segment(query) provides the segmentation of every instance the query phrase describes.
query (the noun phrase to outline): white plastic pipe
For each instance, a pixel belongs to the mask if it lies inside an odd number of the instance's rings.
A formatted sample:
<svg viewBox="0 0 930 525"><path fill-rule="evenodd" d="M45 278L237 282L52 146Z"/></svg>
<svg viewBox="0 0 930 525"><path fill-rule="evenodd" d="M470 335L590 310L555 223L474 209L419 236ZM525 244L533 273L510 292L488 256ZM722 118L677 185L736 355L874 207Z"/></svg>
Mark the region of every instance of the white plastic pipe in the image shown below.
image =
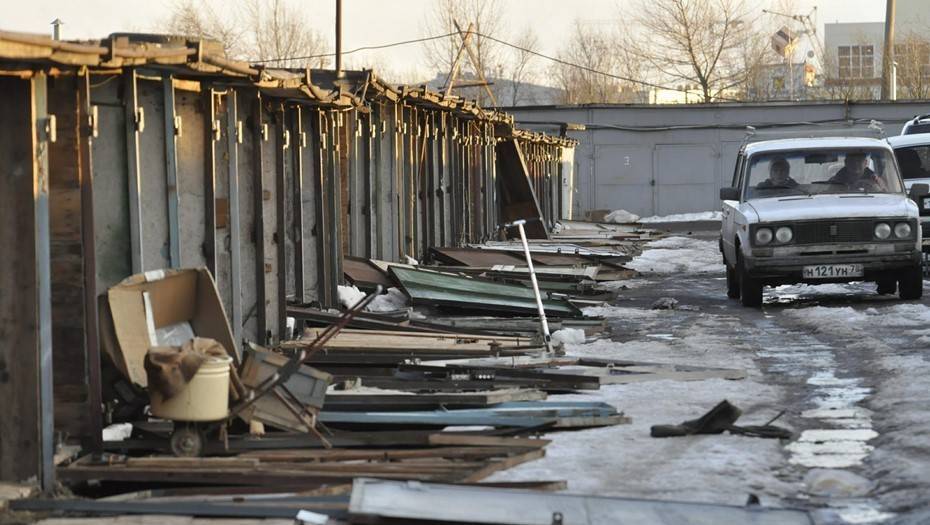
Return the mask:
<svg viewBox="0 0 930 525"><path fill-rule="evenodd" d="M529 247L524 228L525 220L521 219L511 223L505 226L514 226L518 228L523 246L531 282L537 305L538 312L540 319L544 342L547 352L552 353L551 338L541 295L536 277Z"/></svg>

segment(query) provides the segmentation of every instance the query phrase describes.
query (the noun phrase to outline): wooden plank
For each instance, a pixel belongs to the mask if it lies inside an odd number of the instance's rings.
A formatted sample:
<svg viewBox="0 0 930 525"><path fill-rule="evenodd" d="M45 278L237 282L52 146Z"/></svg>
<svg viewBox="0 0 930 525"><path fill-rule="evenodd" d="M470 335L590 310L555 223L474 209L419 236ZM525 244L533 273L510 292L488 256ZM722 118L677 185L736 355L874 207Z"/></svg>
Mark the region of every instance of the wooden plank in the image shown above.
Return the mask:
<svg viewBox="0 0 930 525"><path fill-rule="evenodd" d="M86 169L81 162L80 89L83 79L75 76L66 76L49 83L49 112L55 116L57 141L49 144L49 216L51 233L52 295L52 337L56 410L56 430L79 439L93 435L91 420L88 415L91 410L90 398L88 372L90 367L85 344L85 330L87 326L85 316L86 298L83 242L85 238L83 230L84 204L82 197L82 179Z"/></svg>
<svg viewBox="0 0 930 525"><path fill-rule="evenodd" d="M540 459L545 456L545 449L536 449L520 454L508 457L498 461L493 461L486 466L466 476L462 481L467 482L476 482L491 476L493 474L533 460Z"/></svg>
<svg viewBox="0 0 930 525"><path fill-rule="evenodd" d="M510 444L503 446L457 446L416 449L321 449L314 450L300 449L292 449L246 452L237 457L255 459L264 463L275 462L289 462L307 461L316 463L352 461L392 461L429 458L440 459L478 459L512 455L517 451L545 446L548 442L543 440L536 440L542 443L521 447L515 447Z"/></svg>
<svg viewBox="0 0 930 525"><path fill-rule="evenodd" d="M497 336L482 336L417 333L406 333L390 331L366 331L344 330L331 339L324 345L324 350L332 352L358 352L371 353L386 352L439 353L479 355L492 355L508 349L520 349L527 350L541 348L529 338ZM297 341L288 341L281 344L282 348L303 348L309 346L322 329L309 329L304 339Z"/></svg>
<svg viewBox="0 0 930 525"><path fill-rule="evenodd" d="M437 433L429 435L428 442L432 445L486 446L525 448L535 447L540 448L550 444L551 440L535 438L507 437L471 435L451 433Z"/></svg>
<svg viewBox="0 0 930 525"><path fill-rule="evenodd" d="M235 457L230 458L216 457L207 458L197 457L185 458L169 456L154 456L150 457L128 458L124 464L128 467L139 468L176 468L183 469L206 468L254 468L260 465L259 458Z"/></svg>

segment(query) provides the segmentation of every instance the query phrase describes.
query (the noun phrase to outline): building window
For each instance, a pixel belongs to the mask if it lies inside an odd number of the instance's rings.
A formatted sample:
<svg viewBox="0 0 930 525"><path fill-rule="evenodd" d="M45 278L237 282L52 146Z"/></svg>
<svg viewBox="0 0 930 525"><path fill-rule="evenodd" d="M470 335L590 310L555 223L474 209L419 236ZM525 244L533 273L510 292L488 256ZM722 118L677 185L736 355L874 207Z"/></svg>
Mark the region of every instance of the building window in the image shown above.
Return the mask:
<svg viewBox="0 0 930 525"><path fill-rule="evenodd" d="M854 46L838 46L838 54L839 78L874 78L874 46L870 45L856 45Z"/></svg>

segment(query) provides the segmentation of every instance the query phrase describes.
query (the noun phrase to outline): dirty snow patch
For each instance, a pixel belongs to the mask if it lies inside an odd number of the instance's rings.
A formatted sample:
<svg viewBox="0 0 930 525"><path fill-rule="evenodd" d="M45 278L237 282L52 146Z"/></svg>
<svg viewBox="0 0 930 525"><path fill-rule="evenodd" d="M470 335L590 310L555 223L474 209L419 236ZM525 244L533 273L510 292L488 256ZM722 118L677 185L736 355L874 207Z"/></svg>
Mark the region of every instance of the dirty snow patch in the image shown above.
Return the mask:
<svg viewBox="0 0 930 525"><path fill-rule="evenodd" d="M346 308L351 308L366 296L366 293L360 291L357 287L353 286L339 285L337 291L339 303Z"/></svg>
<svg viewBox="0 0 930 525"><path fill-rule="evenodd" d="M636 257L625 266L639 272L656 274L707 273L721 273L725 270L717 243L713 241L677 236L658 240L647 244L642 254Z"/></svg>
<svg viewBox="0 0 930 525"><path fill-rule="evenodd" d="M606 215L603 222L614 223L619 223L624 224L635 223L640 220L640 216L637 215L622 209L610 212Z"/></svg>
<svg viewBox="0 0 930 525"><path fill-rule="evenodd" d="M586 339L584 330L576 328L566 328L555 331L551 336L552 340L555 341L565 343L579 344L584 343Z"/></svg>
<svg viewBox="0 0 930 525"><path fill-rule="evenodd" d="M639 219L639 223L663 223L684 222L707 221L722 221L722 211L708 211L706 212L690 213L661 216L652 216Z"/></svg>
<svg viewBox="0 0 930 525"><path fill-rule="evenodd" d="M374 312L386 312L400 310L406 308L407 302L407 298L399 289L392 287L387 290L387 292L378 296L368 305L367 310Z"/></svg>

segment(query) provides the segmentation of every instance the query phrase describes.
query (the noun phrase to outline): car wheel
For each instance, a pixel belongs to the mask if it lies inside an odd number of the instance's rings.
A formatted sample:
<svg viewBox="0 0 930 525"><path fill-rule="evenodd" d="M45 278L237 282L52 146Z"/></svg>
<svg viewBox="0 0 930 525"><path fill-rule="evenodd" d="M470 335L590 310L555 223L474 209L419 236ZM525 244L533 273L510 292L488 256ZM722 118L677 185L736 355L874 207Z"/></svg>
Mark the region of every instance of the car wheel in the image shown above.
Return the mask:
<svg viewBox="0 0 930 525"><path fill-rule="evenodd" d="M742 262L742 258L738 256L738 264L737 268L739 285L740 299L741 304L746 307L760 307L762 303L762 295L763 285L760 281L749 276Z"/></svg>
<svg viewBox="0 0 930 525"><path fill-rule="evenodd" d="M877 280L877 293L881 295L890 295L896 293L897 289L897 280L893 277L883 277Z"/></svg>
<svg viewBox="0 0 930 525"><path fill-rule="evenodd" d="M900 298L906 300L921 299L923 290L923 281L922 268L918 266L905 271L898 281L899 293Z"/></svg>
<svg viewBox="0 0 930 525"><path fill-rule="evenodd" d="M727 297L733 299L740 298L740 291L739 282L737 274L737 270L726 266Z"/></svg>

